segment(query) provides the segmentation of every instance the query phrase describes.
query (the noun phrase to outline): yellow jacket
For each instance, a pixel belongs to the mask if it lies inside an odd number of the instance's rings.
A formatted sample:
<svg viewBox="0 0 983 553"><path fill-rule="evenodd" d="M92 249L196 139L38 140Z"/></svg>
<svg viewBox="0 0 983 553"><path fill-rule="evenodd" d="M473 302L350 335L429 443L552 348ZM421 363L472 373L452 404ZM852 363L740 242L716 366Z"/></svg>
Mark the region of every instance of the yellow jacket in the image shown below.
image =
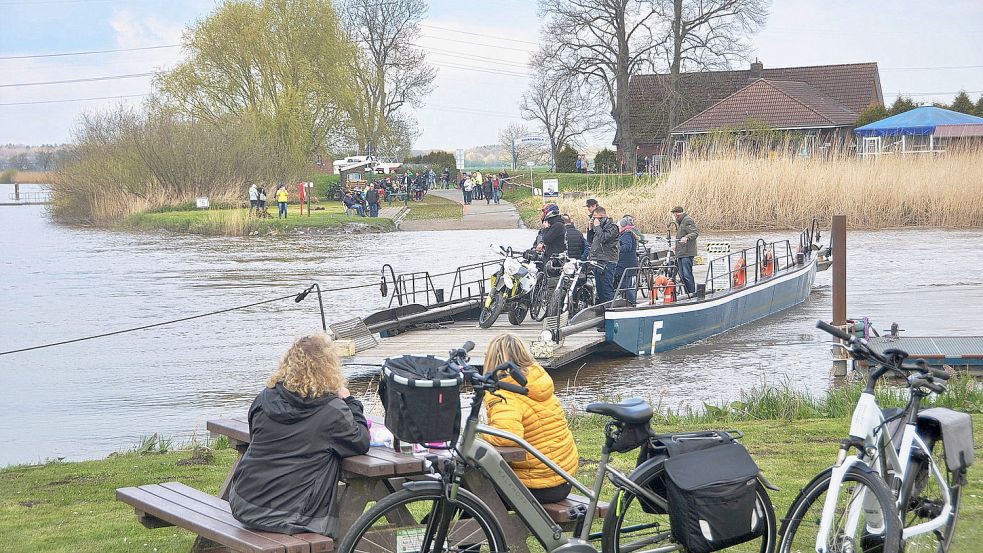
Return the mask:
<svg viewBox="0 0 983 553"><path fill-rule="evenodd" d="M525 440L571 475L575 475L579 464L579 454L559 401L554 394L554 385L552 379L540 365L534 364L526 369L528 396L505 391L498 392L504 399L489 395L484 396L490 426L509 432ZM564 479L538 460L527 453L525 460L509 464L527 487L533 489L549 488L566 483ZM515 446L510 440L484 435L483 439L496 446ZM515 383L510 377L503 381Z"/></svg>
<svg viewBox="0 0 983 553"><path fill-rule="evenodd" d="M277 191L275 197L277 202L288 202L288 193L285 187Z"/></svg>

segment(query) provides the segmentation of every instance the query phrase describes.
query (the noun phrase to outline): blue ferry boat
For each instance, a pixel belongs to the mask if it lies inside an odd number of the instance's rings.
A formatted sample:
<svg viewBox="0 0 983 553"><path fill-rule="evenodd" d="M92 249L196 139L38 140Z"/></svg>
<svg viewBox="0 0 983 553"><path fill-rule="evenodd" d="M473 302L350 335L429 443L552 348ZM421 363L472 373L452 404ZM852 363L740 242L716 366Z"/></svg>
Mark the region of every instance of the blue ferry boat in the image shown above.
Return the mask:
<svg viewBox="0 0 983 553"><path fill-rule="evenodd" d="M636 286L637 302L630 306L625 299L616 299L604 312L606 341L633 355L649 355L692 343L801 304L811 293L817 270L828 268L828 251L820 247L818 226L814 223L812 228L801 233L798 247L794 249L788 240L769 243L759 239L757 246L712 259L708 264L705 284L699 286L695 294L675 294L683 288L674 282L668 287L656 284L659 275L674 275L671 256L661 265L639 268L637 280L642 285Z"/></svg>

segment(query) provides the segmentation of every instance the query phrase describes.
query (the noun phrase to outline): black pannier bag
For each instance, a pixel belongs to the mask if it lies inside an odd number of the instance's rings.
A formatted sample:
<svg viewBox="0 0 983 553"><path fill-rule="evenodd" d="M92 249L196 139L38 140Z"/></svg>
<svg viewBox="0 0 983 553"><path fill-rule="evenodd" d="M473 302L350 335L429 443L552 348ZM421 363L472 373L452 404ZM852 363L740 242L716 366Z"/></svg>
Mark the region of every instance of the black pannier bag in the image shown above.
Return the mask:
<svg viewBox="0 0 983 553"><path fill-rule="evenodd" d="M661 460L691 452L727 444L735 443L735 439L729 432L720 430L709 430L705 431L686 432L670 434L654 434L650 436L646 444L640 449L637 459L636 468L640 466L651 459ZM647 486L655 493L665 499L667 495L664 472L661 478L652 479ZM640 497L643 511L650 514L668 514L665 510L655 504L649 502Z"/></svg>
<svg viewBox="0 0 983 553"><path fill-rule="evenodd" d="M430 356L402 356L387 359L383 365L379 393L385 412L385 425L399 441L410 443L419 443L455 441L459 435L461 422L460 393L463 377L461 372L449 366L446 361Z"/></svg>
<svg viewBox="0 0 983 553"><path fill-rule="evenodd" d="M765 513L756 504L758 467L741 444L733 442L670 457L665 463L666 485L671 532L674 539L691 553L709 553L760 537L766 532Z"/></svg>

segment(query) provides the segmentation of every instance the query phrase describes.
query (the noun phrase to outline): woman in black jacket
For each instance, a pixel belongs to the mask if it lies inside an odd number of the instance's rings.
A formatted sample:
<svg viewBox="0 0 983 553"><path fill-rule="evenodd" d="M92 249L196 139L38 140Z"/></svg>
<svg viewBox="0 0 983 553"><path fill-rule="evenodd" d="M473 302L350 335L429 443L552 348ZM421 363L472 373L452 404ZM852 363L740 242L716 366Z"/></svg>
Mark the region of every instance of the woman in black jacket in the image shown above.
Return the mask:
<svg viewBox="0 0 983 553"><path fill-rule="evenodd" d="M369 434L361 403L350 396L341 372L341 363L330 338L322 333L298 339L284 356L277 370L268 380L267 387L255 399L248 413L251 443L235 471L229 497L232 514L245 525L259 530L290 534L312 532L333 536L337 532L338 521L331 508L339 477L341 458L363 454L369 449Z"/></svg>

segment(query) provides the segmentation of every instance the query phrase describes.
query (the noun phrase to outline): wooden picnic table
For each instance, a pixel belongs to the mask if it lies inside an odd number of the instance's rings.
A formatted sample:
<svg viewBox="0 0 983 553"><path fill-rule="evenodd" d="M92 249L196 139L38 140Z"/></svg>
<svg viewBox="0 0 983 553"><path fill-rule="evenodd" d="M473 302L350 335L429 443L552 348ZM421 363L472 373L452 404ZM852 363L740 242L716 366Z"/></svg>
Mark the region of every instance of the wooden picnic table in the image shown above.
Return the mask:
<svg viewBox="0 0 983 553"><path fill-rule="evenodd" d="M148 528L179 526L199 534L191 552L250 551L285 553L322 553L334 550L334 539L316 534L287 535L256 531L243 527L232 515L227 501L233 475L250 442L248 422L237 419L217 419L208 421L206 427L213 434L227 437L230 443L240 454L216 497L176 482L117 489L117 499L133 506L141 523ZM340 521L339 532L351 527L371 502L377 501L398 490L405 481L433 477L425 459L383 447L371 447L366 454L342 459L341 478L332 509ZM493 484L476 471L466 471L463 484L484 501L502 525L511 552L525 553L529 530L503 502ZM543 507L555 521L569 530L587 503L586 498L571 494L566 500ZM497 447L506 462L525 460L526 452L517 447ZM429 453L445 459L450 452L436 450ZM598 506L600 516L606 509L606 503ZM380 420L374 419L372 424L385 424Z"/></svg>
<svg viewBox="0 0 983 553"><path fill-rule="evenodd" d="M343 459L341 467L345 490L336 498L336 505L345 505L339 515L341 528L349 528L364 510L369 502L376 501L397 490L403 481L424 474L423 459L381 447L372 447L367 454ZM527 552L525 541L530 534L523 522L505 505L492 483L476 471L466 471L463 485L482 499L501 523L511 550L520 553ZM235 419L220 419L207 421L207 429L212 433L228 437L231 443L242 455L248 446L250 436L247 422ZM587 498L572 493L566 500L543 506L555 522L570 528L576 521L579 511L588 504ZM519 447L495 447L506 462L523 461L527 453ZM230 471L221 492L224 500L237 462ZM607 504L602 502L598 508L601 517L606 511ZM369 416L373 424L384 425L384 420ZM449 453L445 451L434 451L439 457L446 457Z"/></svg>

